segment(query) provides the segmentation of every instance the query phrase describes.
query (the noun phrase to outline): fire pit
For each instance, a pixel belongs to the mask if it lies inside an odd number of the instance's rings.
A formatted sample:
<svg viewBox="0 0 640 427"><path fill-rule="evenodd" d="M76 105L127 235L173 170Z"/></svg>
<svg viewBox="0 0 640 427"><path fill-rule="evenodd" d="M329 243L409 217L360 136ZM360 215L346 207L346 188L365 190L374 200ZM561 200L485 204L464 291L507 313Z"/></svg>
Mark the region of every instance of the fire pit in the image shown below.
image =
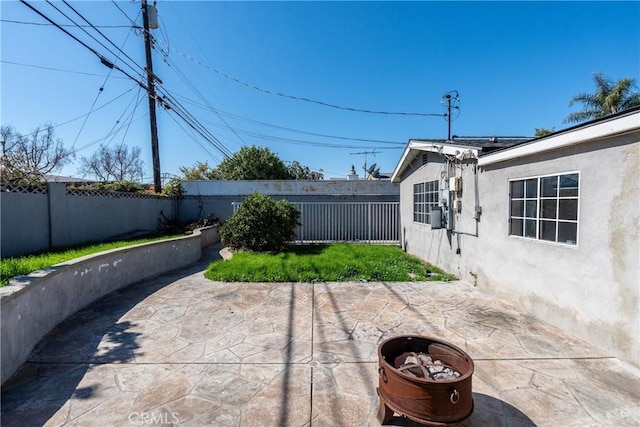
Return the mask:
<svg viewBox="0 0 640 427"><path fill-rule="evenodd" d="M378 419L382 425L391 422L394 412L416 422L430 426L443 426L461 421L470 416L473 410L472 387L473 361L463 350L445 341L419 336L400 336L385 340L378 348L379 374L379 382L378 393L380 400Z"/></svg>

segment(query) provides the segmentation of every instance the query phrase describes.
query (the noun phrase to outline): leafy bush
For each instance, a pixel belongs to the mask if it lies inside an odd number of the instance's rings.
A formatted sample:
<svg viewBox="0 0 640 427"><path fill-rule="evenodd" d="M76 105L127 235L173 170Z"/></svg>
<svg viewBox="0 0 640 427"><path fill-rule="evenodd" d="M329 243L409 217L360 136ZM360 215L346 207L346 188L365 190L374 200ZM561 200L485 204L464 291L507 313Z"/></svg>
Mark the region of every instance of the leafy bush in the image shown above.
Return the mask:
<svg viewBox="0 0 640 427"><path fill-rule="evenodd" d="M223 243L233 249L240 249L257 252L278 252L286 249L286 243L294 239L296 226L300 217L300 212L297 207L284 200L277 201L267 196L257 193L253 193L244 200L238 209L225 223L220 230L221 238Z"/></svg>
<svg viewBox="0 0 640 427"><path fill-rule="evenodd" d="M113 191L121 192L136 193L142 193L146 190L142 185L135 182L129 181L116 181L118 182L113 182L105 184L105 189Z"/></svg>
<svg viewBox="0 0 640 427"><path fill-rule="evenodd" d="M118 181L114 182L100 182L88 184L81 185L77 185L74 187L83 190L101 190L122 192L133 193L144 193L145 189L142 185L132 181Z"/></svg>
<svg viewBox="0 0 640 427"><path fill-rule="evenodd" d="M182 187L180 179L176 177L172 177L164 186L162 190L162 194L169 196L176 196L180 197L184 195L184 190Z"/></svg>

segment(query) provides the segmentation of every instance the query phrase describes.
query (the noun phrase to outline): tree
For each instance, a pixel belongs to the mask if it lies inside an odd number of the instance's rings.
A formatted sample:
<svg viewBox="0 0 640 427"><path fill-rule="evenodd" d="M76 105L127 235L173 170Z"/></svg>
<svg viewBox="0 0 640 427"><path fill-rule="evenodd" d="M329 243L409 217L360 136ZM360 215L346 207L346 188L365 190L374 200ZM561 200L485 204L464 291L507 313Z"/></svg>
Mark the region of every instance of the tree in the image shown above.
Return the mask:
<svg viewBox="0 0 640 427"><path fill-rule="evenodd" d="M203 163L198 161L194 166L190 167L180 167L179 169L181 173L184 180L220 180L221 178L219 172L214 168L208 165L208 161Z"/></svg>
<svg viewBox="0 0 640 427"><path fill-rule="evenodd" d="M535 128L535 132L534 136L536 137L540 137L553 133L555 130L555 128L550 129L544 128Z"/></svg>
<svg viewBox="0 0 640 427"><path fill-rule="evenodd" d="M297 180L313 180L315 181L323 179L323 174L319 172L315 172L310 170L309 166L302 166L298 161L294 161L288 166L287 171L290 179Z"/></svg>
<svg viewBox="0 0 640 427"><path fill-rule="evenodd" d="M577 103L583 104L582 111L571 113L565 120L565 122L580 122L599 118L622 111L640 105L640 93L632 91L636 88L635 83L635 79L625 78L621 79L616 82L600 73L594 74L594 80L596 87L596 92L592 94L585 93L574 96L570 101L569 105L570 107Z"/></svg>
<svg viewBox="0 0 640 427"><path fill-rule="evenodd" d="M74 157L73 151L64 148L62 140L55 138L55 131L51 123L37 126L29 135L23 135L16 131L13 126L0 126L0 135L2 146L2 155L0 173L1 182L22 183L35 183L47 181L45 175L59 170Z"/></svg>
<svg viewBox="0 0 640 427"><path fill-rule="evenodd" d="M165 195L182 197L184 194L184 190L182 187L180 178L174 176L170 179L168 181L163 187L162 191Z"/></svg>
<svg viewBox="0 0 640 427"><path fill-rule="evenodd" d="M232 156L226 158L216 167L209 166L207 162L197 162L193 167L179 167L184 180L304 180L323 180L323 174L319 172L313 172L306 166L302 166L298 161L294 161L287 167L283 161L267 147L245 146Z"/></svg>
<svg viewBox="0 0 640 427"><path fill-rule="evenodd" d="M217 168L221 180L282 180L289 179L287 168L283 161L267 147L245 146L232 156L224 158Z"/></svg>
<svg viewBox="0 0 640 427"><path fill-rule="evenodd" d="M134 147L130 150L125 144L121 144L112 148L104 145L89 158L82 156L81 163L81 172L83 176L92 175L100 180L105 181L113 180L116 181L133 181L140 180L143 175L143 163L141 159L141 151L140 147Z"/></svg>

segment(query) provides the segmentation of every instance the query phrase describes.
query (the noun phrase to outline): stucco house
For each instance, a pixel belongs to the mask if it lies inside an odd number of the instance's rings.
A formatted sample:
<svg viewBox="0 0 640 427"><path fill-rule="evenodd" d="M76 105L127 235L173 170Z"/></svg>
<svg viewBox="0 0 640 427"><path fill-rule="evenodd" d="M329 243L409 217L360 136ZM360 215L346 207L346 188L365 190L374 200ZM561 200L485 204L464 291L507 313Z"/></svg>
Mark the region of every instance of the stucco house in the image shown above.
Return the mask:
<svg viewBox="0 0 640 427"><path fill-rule="evenodd" d="M392 182L400 185L400 210L403 246L406 251L454 273L461 279L514 303L522 309L635 365L640 365L640 316L639 311L640 265L640 107L527 141L475 140L410 140L392 176Z"/></svg>

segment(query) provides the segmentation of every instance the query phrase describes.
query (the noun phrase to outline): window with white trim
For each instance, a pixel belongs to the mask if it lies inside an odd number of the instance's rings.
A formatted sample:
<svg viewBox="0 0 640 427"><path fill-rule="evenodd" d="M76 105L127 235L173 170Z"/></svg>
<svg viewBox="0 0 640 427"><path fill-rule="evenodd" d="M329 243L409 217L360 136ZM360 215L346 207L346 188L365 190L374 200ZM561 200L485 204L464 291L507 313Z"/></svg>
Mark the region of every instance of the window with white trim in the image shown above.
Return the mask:
<svg viewBox="0 0 640 427"><path fill-rule="evenodd" d="M439 191L438 186L438 180L414 184L413 203L413 216L414 222L429 224L431 223L431 209L438 206Z"/></svg>
<svg viewBox="0 0 640 427"><path fill-rule="evenodd" d="M573 245L577 244L579 188L579 172L545 176L510 181L510 203L509 234L529 238Z"/></svg>

